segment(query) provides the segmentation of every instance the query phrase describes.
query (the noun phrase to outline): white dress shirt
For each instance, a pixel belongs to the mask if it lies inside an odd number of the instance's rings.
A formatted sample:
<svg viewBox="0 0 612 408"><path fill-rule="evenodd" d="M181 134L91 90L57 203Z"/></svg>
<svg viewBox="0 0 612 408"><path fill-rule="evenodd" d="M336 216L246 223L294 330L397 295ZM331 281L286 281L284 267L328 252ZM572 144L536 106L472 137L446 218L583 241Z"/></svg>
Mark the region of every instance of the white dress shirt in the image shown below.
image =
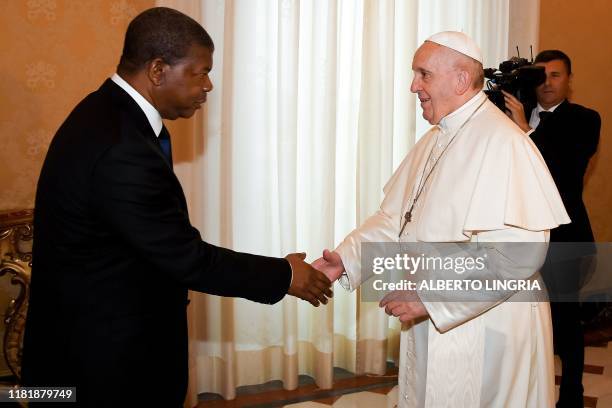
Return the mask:
<svg viewBox="0 0 612 408"><path fill-rule="evenodd" d="M538 103L536 108L532 110L529 122L529 126L533 129L536 129L540 122L540 118L539 113L545 111L551 112L552 113L561 103L558 104L554 106L549 109L545 109Z"/></svg>
<svg viewBox="0 0 612 408"><path fill-rule="evenodd" d="M162 119L159 113L152 104L148 101L126 81L116 73L110 78L114 82L130 95L132 98L144 112L156 136L159 136L163 125Z"/></svg>

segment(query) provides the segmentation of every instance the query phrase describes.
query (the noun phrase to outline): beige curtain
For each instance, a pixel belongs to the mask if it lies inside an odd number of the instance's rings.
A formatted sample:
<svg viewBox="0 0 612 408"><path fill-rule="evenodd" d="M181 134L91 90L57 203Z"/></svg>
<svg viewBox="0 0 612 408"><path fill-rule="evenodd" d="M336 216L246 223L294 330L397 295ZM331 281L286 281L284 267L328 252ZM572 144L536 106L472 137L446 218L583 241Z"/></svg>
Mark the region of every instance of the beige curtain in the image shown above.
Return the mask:
<svg viewBox="0 0 612 408"><path fill-rule="evenodd" d="M165 0L160 4L179 9L200 21L215 41L213 81L215 87L206 106L193 120L171 123L176 170L188 197L192 220L207 241L241 251L277 256L305 250L310 261L319 257L323 248L333 248L348 233L379 207L383 185L425 127L410 90L412 56L419 43L431 33L446 29L464 30L479 40L486 39L485 58L498 63L506 56L508 1L324 0L277 0L195 1ZM282 379L285 389L296 389L298 374L311 375L320 388L331 388L334 365L356 373L384 374L387 361L397 361L400 326L373 303L359 302L359 291L348 293L336 285L333 303L316 309L302 301L288 297L272 307L241 300L192 293L190 308L190 388L186 406L195 406L198 392L214 392L232 400L238 386Z"/></svg>
<svg viewBox="0 0 612 408"><path fill-rule="evenodd" d="M509 16L508 57L517 56L517 47L519 48L520 56L524 58L531 59L530 46L533 47L533 57L539 52L539 31L540 9L540 0L511 0L510 5Z"/></svg>

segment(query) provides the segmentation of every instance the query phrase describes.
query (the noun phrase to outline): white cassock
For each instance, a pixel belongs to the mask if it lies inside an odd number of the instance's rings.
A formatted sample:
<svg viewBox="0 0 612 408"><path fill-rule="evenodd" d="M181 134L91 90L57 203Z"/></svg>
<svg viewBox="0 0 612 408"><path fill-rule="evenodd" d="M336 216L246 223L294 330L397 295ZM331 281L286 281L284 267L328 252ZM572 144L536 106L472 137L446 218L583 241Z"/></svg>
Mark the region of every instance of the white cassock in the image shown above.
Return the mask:
<svg viewBox="0 0 612 408"><path fill-rule="evenodd" d="M516 125L480 92L464 105L441 120L412 149L384 188L385 197L379 210L345 238L336 250L341 257L347 273L339 282L352 291L370 276L361 276L361 242L398 242L398 235L421 178L426 175L456 132L465 124L440 159L417 202L401 238L401 242L547 242L549 230L570 221L552 178L536 146ZM428 302L424 293L418 292L431 318L403 329L401 335L399 378L399 407L550 407L554 405L554 377L552 335L549 305L546 301L507 302L507 296L492 304L473 302ZM537 278L545 253L535 262L505 253L502 258L508 261L503 275L520 279Z"/></svg>

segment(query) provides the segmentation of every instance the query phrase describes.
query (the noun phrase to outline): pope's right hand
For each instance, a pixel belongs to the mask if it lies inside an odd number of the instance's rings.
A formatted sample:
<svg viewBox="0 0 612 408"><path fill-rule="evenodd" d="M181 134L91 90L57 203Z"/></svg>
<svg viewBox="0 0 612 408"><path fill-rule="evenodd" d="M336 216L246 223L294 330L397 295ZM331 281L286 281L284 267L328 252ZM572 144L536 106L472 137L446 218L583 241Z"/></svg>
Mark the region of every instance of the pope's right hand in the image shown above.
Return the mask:
<svg viewBox="0 0 612 408"><path fill-rule="evenodd" d="M287 294L300 298L309 302L316 307L321 303L327 304L327 297L331 298L333 294L330 288L331 282L323 273L315 269L309 264L304 261L306 253L293 253L285 257L289 262L291 266L293 274L292 281Z"/></svg>
<svg viewBox="0 0 612 408"><path fill-rule="evenodd" d="M323 252L323 256L312 263L312 266L316 269L324 273L328 277L331 282L335 281L341 276L345 269L342 260L340 256L337 252L326 249Z"/></svg>

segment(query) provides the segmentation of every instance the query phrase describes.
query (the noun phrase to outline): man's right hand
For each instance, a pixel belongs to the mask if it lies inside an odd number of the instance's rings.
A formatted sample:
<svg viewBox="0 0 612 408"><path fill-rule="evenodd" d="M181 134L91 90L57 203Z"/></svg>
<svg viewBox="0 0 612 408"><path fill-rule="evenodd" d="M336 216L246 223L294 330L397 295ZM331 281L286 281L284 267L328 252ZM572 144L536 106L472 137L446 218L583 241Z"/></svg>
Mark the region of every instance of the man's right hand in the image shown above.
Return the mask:
<svg viewBox="0 0 612 408"><path fill-rule="evenodd" d="M333 294L330 288L331 282L323 273L315 269L309 264L304 261L306 253L294 253L286 256L285 258L290 263L293 273L292 281L288 291L289 295L295 296L307 301L317 308L320 303L327 304L327 297L331 298Z"/></svg>
<svg viewBox="0 0 612 408"><path fill-rule="evenodd" d="M531 130L531 129L525 115L524 108L523 104L515 97L511 94L507 92L502 90L502 93L504 96L505 105L508 110L507 114L525 133Z"/></svg>

